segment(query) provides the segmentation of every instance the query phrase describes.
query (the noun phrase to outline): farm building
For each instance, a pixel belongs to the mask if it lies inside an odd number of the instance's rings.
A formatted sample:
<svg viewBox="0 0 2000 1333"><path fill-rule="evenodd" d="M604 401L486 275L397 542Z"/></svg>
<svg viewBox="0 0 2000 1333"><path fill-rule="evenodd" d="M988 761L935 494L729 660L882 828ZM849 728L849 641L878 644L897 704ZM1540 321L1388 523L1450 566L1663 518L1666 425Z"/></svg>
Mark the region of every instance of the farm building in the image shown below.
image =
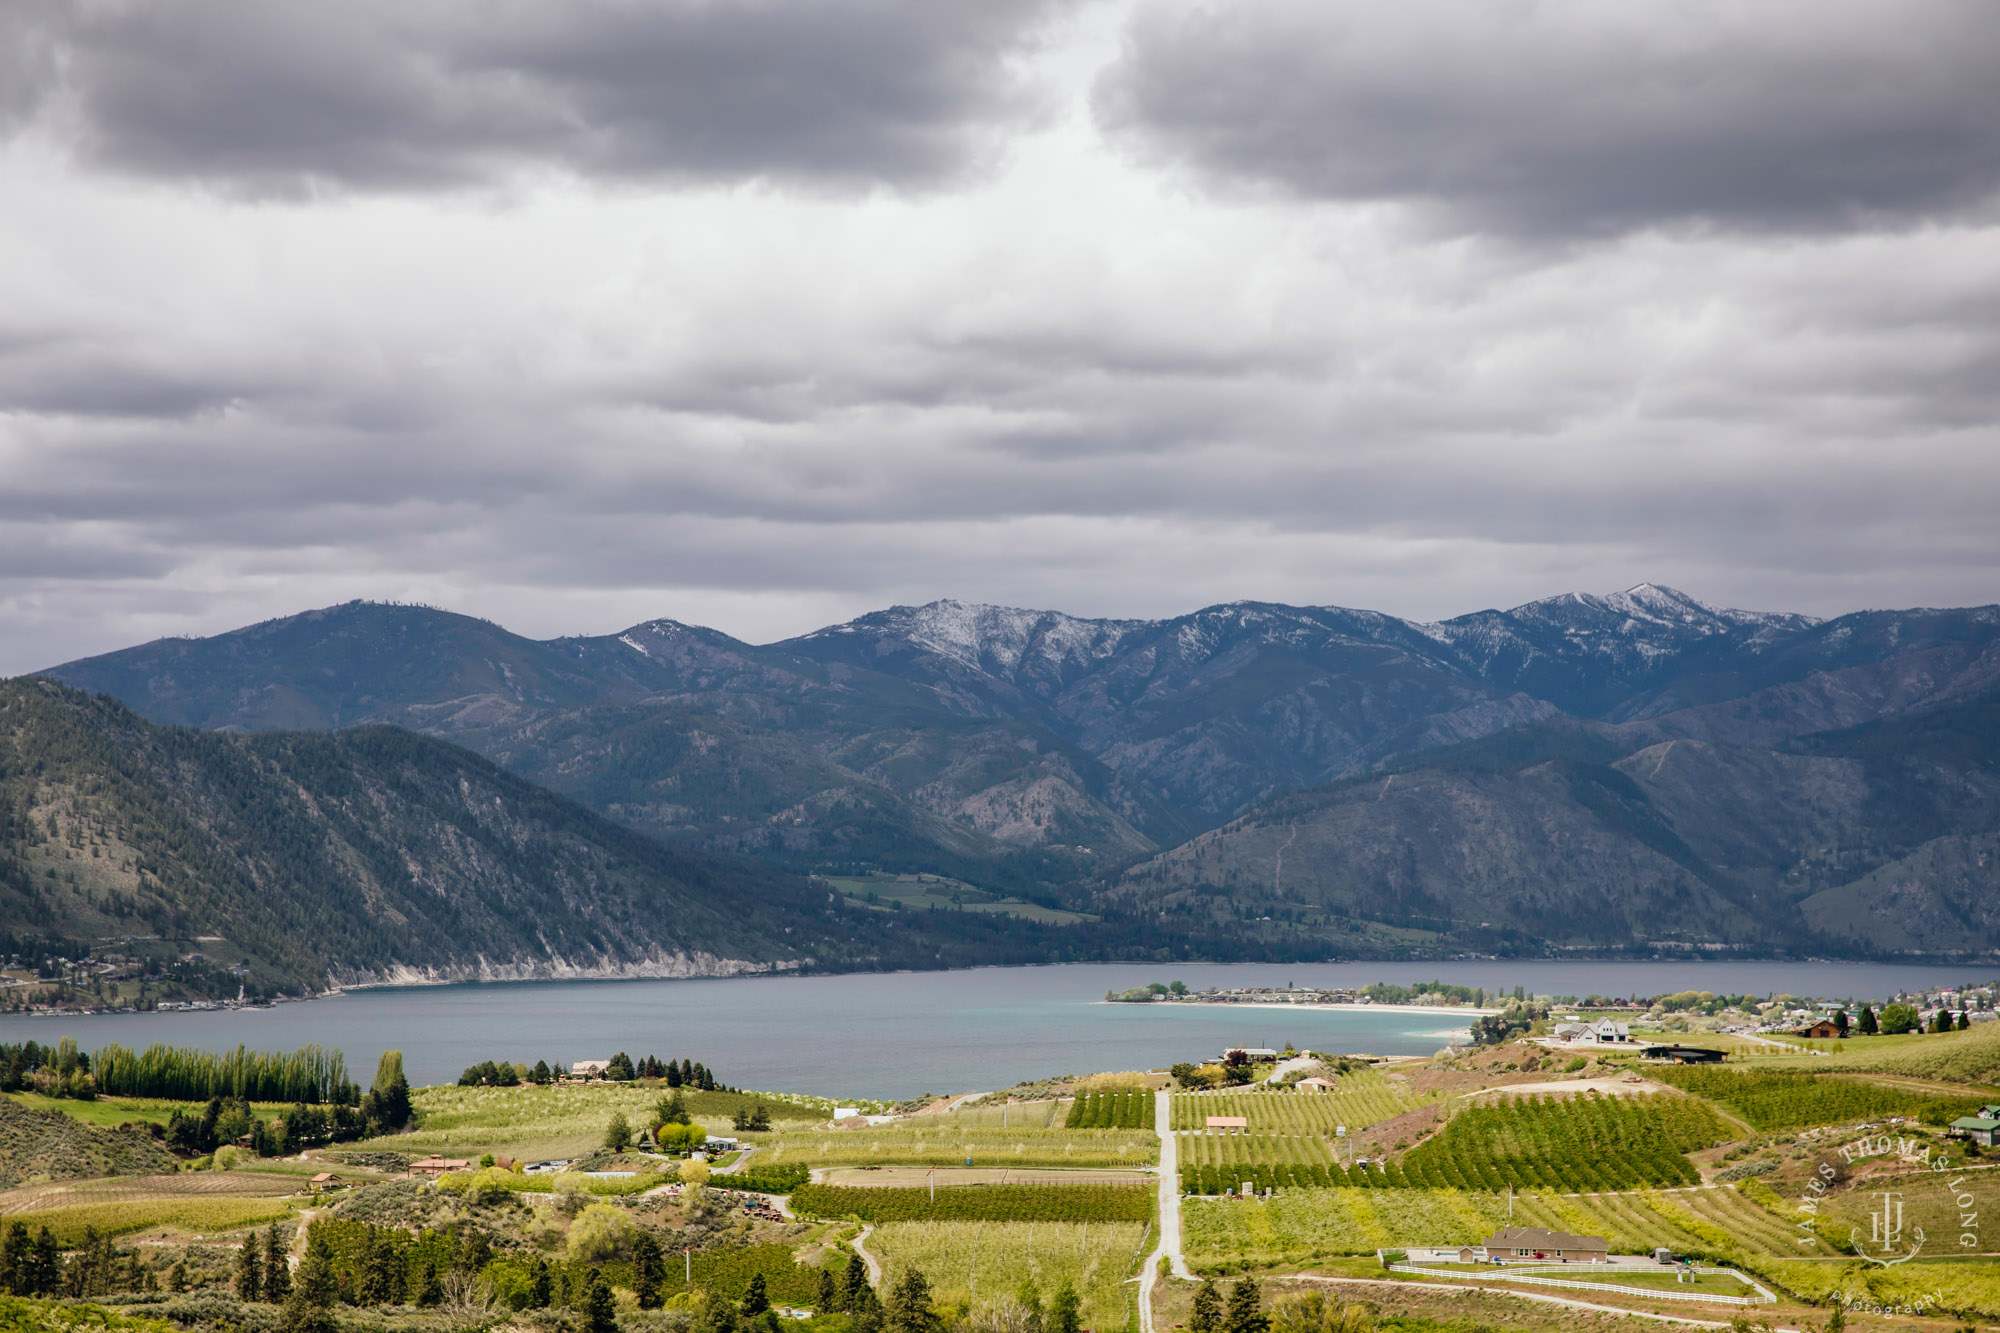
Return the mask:
<svg viewBox="0 0 2000 1333"><path fill-rule="evenodd" d="M1318 1093L1334 1091L1336 1085L1334 1081L1326 1078L1314 1076L1299 1080L1294 1086L1300 1091Z"/></svg>
<svg viewBox="0 0 2000 1333"><path fill-rule="evenodd" d="M1227 1116L1211 1115L1205 1118L1206 1133L1242 1134L1247 1132L1247 1118L1240 1116Z"/></svg>
<svg viewBox="0 0 2000 1333"><path fill-rule="evenodd" d="M463 1172L471 1169L472 1162L462 1159L447 1159L435 1154L411 1163L408 1169L412 1174L434 1178L450 1172Z"/></svg>
<svg viewBox="0 0 2000 1333"><path fill-rule="evenodd" d="M1984 1106L1978 1115L1962 1117L1954 1121L1949 1128L1949 1136L1963 1138L1987 1147L2000 1146L2000 1105Z"/></svg>
<svg viewBox="0 0 2000 1333"><path fill-rule="evenodd" d="M1486 1257L1494 1262L1520 1259L1593 1262L1605 1262L1608 1258L1608 1243L1604 1238L1573 1235L1540 1228L1511 1227L1502 1229L1482 1242Z"/></svg>
<svg viewBox="0 0 2000 1333"><path fill-rule="evenodd" d="M1669 1061L1684 1064L1719 1063L1724 1060L1724 1052L1716 1049L1675 1045L1651 1045L1643 1048L1640 1053L1642 1059L1650 1061Z"/></svg>
<svg viewBox="0 0 2000 1333"><path fill-rule="evenodd" d="M1819 1018L1796 1031L1794 1035L1804 1038L1821 1039L1835 1039L1845 1035L1838 1024L1831 1018Z"/></svg>
<svg viewBox="0 0 2000 1333"><path fill-rule="evenodd" d="M330 1172L320 1172L310 1178L310 1188L316 1193L341 1188L344 1183L337 1174Z"/></svg>

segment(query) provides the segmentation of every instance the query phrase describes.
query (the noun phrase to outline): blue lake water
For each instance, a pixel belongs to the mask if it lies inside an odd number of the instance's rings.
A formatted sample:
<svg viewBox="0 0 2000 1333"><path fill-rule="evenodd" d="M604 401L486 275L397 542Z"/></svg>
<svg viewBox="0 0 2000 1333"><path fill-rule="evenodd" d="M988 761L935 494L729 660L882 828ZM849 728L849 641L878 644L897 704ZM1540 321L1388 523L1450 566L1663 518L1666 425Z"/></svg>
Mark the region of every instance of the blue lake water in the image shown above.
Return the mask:
<svg viewBox="0 0 2000 1333"><path fill-rule="evenodd" d="M1463 1020L1432 1014L1100 1003L1106 991L1179 978L1193 988L1284 985L1347 986L1441 978L1462 985L1548 994L1652 995L1685 990L1874 999L1939 983L1991 980L1993 970L1952 965L1754 962L1475 961L1291 965L1085 964L944 972L658 981L525 983L367 990L261 1010L0 1019L0 1040L50 1042L71 1034L88 1050L114 1042L137 1048L156 1042L210 1048L290 1049L310 1042L341 1049L358 1081L365 1081L381 1049L401 1048L413 1083L453 1081L465 1066L488 1059L568 1061L627 1053L701 1060L725 1082L748 1088L876 1097L987 1090L1054 1074L1151 1067L1209 1057L1234 1044L1382 1054L1431 1054Z"/></svg>

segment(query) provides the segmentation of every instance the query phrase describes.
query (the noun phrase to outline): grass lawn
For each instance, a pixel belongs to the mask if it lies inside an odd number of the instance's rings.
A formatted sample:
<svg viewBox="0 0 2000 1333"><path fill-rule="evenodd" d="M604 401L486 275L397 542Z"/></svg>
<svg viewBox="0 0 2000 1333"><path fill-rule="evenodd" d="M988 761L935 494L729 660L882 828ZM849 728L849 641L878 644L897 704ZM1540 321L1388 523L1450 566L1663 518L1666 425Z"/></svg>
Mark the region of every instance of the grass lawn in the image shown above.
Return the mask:
<svg viewBox="0 0 2000 1333"><path fill-rule="evenodd" d="M83 1123L99 1127L114 1127L121 1123L147 1121L165 1125L175 1111L198 1113L206 1102L184 1102L146 1098L100 1097L94 1100L57 1099L32 1092L6 1094L20 1104L33 1109L59 1112ZM289 1104L254 1103L253 1108L259 1115L267 1117L289 1111Z"/></svg>

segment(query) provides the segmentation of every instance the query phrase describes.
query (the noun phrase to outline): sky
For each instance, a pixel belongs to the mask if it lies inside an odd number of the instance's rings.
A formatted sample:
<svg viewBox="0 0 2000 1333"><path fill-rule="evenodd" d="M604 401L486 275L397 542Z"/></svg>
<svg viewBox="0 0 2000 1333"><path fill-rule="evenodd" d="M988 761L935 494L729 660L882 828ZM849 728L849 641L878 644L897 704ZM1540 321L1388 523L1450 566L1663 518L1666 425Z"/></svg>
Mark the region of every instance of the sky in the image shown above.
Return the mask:
<svg viewBox="0 0 2000 1333"><path fill-rule="evenodd" d="M1357 606L1423 619L1653 580L1717 604L1813 613L2000 600L2000 6L1951 0L1275 2L592 0L343 0L22 0L0 7L0 673L25 671L169 634L204 634L357 597L443 605L531 634L600 633L662 615L766 642L891 604L951 597L1103 616L1165 616L1232 599Z"/></svg>

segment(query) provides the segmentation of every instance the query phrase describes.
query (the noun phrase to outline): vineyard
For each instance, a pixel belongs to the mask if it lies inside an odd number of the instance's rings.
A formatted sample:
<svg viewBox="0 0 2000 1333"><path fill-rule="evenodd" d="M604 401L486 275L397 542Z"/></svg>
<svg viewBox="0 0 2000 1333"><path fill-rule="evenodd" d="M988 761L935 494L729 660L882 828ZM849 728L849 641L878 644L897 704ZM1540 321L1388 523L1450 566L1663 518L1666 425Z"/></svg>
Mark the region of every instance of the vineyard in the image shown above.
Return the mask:
<svg viewBox="0 0 2000 1333"><path fill-rule="evenodd" d="M1069 1129L1147 1129L1153 1125L1153 1095L1142 1091L1081 1092L1072 1103L1064 1126Z"/></svg>
<svg viewBox="0 0 2000 1333"><path fill-rule="evenodd" d="M1757 1266L1777 1258L1831 1256L1836 1252L1818 1240L1806 1246L1790 1218L1767 1210L1734 1188L1709 1186L1678 1190L1564 1195L1552 1192L1514 1195L1510 1204L1506 1194L1452 1190L1367 1190L1346 1188L1279 1193L1269 1200L1193 1200L1183 1207L1184 1242L1190 1262L1202 1267L1255 1267L1340 1255L1370 1254L1380 1247L1474 1244L1504 1225L1519 1225L1607 1237L1614 1253L1646 1253L1659 1246L1683 1253L1732 1257Z"/></svg>
<svg viewBox="0 0 2000 1333"><path fill-rule="evenodd" d="M1810 1071L1762 1069L1735 1070L1686 1067L1660 1070L1654 1078L1723 1105L1758 1130L1776 1130L1906 1116L1944 1125L1961 1115L1975 1114L1987 1097L1942 1097L1846 1079L1822 1077Z"/></svg>
<svg viewBox="0 0 2000 1333"><path fill-rule="evenodd" d="M111 1235L168 1227L194 1232L213 1233L263 1223L290 1215L291 1205L287 1199L196 1195L173 1197L160 1197L134 1202L102 1202L42 1210L22 1218L36 1226L46 1226L66 1246L80 1243L87 1228Z"/></svg>
<svg viewBox="0 0 2000 1333"><path fill-rule="evenodd" d="M810 1170L802 1164L793 1163L768 1167L754 1166L715 1177L713 1183L730 1188L760 1193L787 1194L806 1184L810 1178Z"/></svg>
<svg viewBox="0 0 2000 1333"><path fill-rule="evenodd" d="M1375 1070L1359 1069L1340 1076L1334 1093L1306 1093L1288 1090L1178 1094L1173 1097L1171 1125L1175 1130L1203 1130L1207 1116L1241 1116L1247 1118L1252 1133L1332 1135L1337 1126L1347 1126L1350 1131L1386 1120L1423 1104L1424 1099L1409 1093Z"/></svg>
<svg viewBox="0 0 2000 1333"><path fill-rule="evenodd" d="M1269 1188L1320 1188L1350 1183L1348 1173L1336 1163L1327 1139L1301 1136L1186 1134L1178 1139L1183 1194L1217 1194L1234 1191L1248 1180L1257 1191Z"/></svg>
<svg viewBox="0 0 2000 1333"><path fill-rule="evenodd" d="M964 1129L946 1122L932 1128L911 1128L904 1124L846 1131L778 1135L754 1159L761 1171L774 1166L802 1165L807 1167L885 1165L945 1166L968 1165L994 1167L1030 1166L1135 1167L1151 1164L1157 1156L1157 1138L1147 1130L1030 1130Z"/></svg>
<svg viewBox="0 0 2000 1333"><path fill-rule="evenodd" d="M676 1253L668 1258L664 1291L668 1296L691 1290L705 1290L732 1300L739 1300L747 1290L753 1275L762 1274L770 1300L777 1303L811 1307L817 1299L817 1271L795 1261L791 1245L765 1244L701 1251L686 1259ZM687 1281L691 1266L692 1282Z"/></svg>
<svg viewBox="0 0 2000 1333"><path fill-rule="evenodd" d="M1402 1181L1411 1186L1497 1191L1510 1187L1597 1191L1696 1184L1700 1175L1684 1154L1728 1140L1730 1134L1711 1108L1691 1098L1664 1096L1628 1099L1592 1095L1585 1096L1517 1098L1471 1106L1456 1114L1441 1132L1406 1153L1399 1164Z"/></svg>
<svg viewBox="0 0 2000 1333"><path fill-rule="evenodd" d="M930 1221L1033 1222L1149 1222L1153 1211L1153 1191L1144 1185L985 1185L942 1187L934 1192L925 1188L844 1187L808 1184L791 1194L791 1208L800 1215L827 1218L854 1217L873 1222Z"/></svg>
<svg viewBox="0 0 2000 1333"><path fill-rule="evenodd" d="M947 1222L889 1222L876 1227L866 1245L885 1260L887 1287L892 1286L908 1266L918 1268L927 1276L940 1303L964 1303L972 1315L1010 1308L1025 1280L1033 1277L1045 1301L1064 1283L1072 1283L1083 1298L1083 1326L1100 1330L1128 1328L1127 1279L1135 1275L1153 1234L1150 1226L1137 1223Z"/></svg>

